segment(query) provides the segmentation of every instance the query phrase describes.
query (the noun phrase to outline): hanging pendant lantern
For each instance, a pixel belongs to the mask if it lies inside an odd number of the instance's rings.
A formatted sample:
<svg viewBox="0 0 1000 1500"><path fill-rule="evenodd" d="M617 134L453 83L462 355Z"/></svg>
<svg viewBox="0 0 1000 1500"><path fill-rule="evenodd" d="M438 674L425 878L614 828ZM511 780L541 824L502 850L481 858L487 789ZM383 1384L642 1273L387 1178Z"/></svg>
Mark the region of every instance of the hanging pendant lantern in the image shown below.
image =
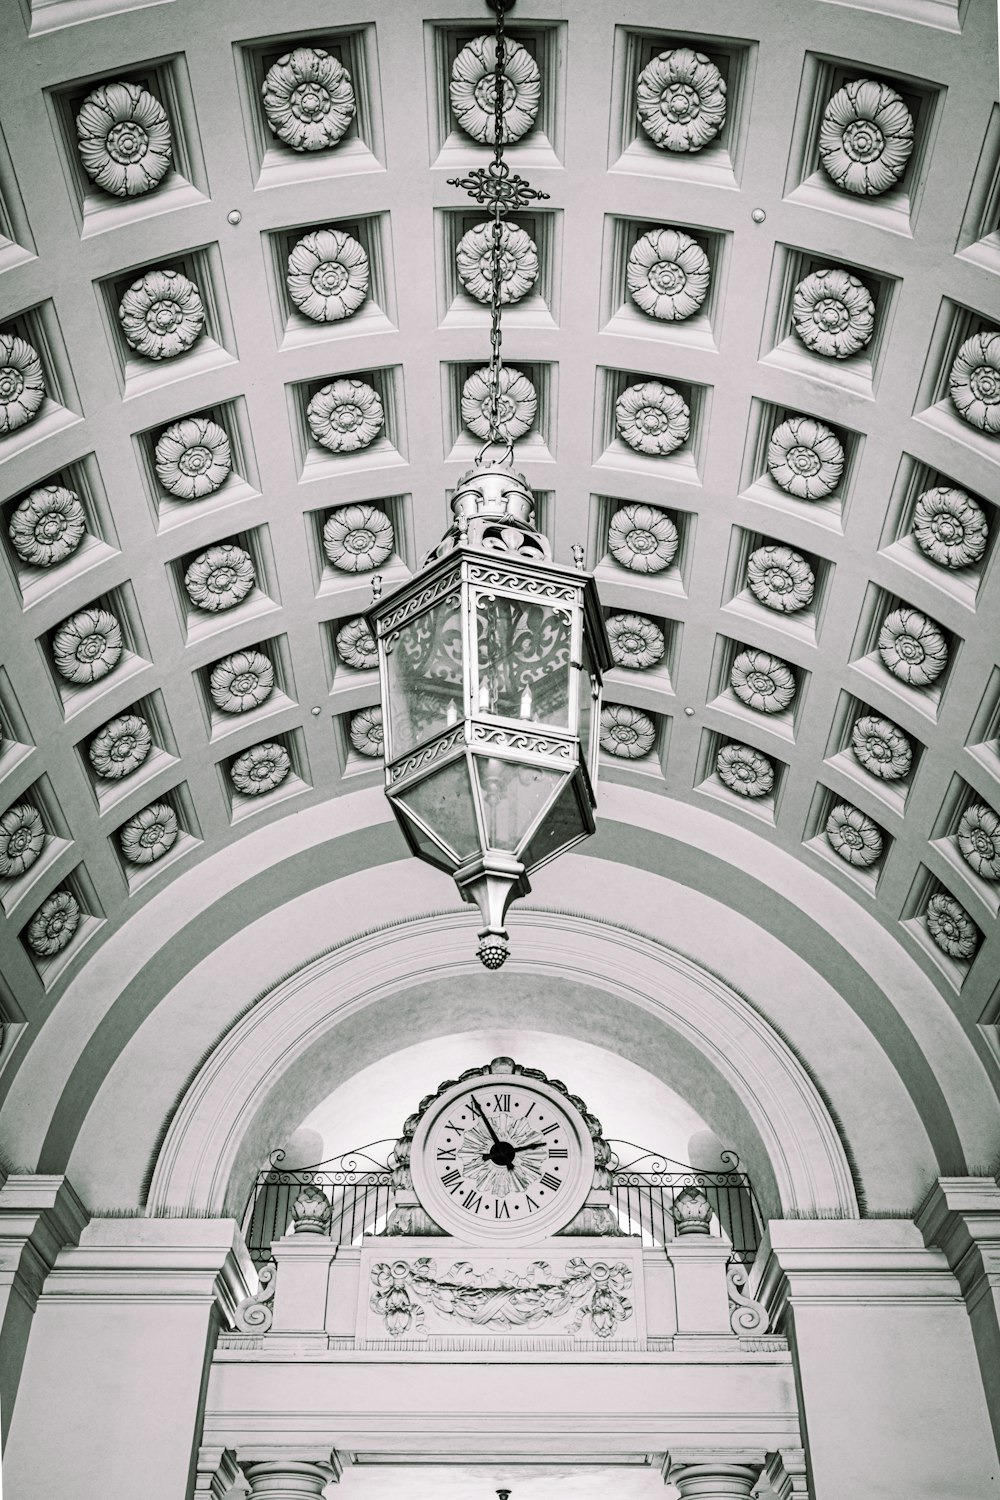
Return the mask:
<svg viewBox="0 0 1000 1500"><path fill-rule="evenodd" d="M463 476L452 501L455 522L412 579L370 610L368 619L378 644L385 746L386 792L413 854L452 874L464 900L478 903L483 921L478 952L486 967L498 968L507 956L506 914L512 900L530 892L529 874L593 832L602 675L612 660L593 578L553 562L547 541L535 530L533 498L525 480L506 462L485 461Z"/></svg>

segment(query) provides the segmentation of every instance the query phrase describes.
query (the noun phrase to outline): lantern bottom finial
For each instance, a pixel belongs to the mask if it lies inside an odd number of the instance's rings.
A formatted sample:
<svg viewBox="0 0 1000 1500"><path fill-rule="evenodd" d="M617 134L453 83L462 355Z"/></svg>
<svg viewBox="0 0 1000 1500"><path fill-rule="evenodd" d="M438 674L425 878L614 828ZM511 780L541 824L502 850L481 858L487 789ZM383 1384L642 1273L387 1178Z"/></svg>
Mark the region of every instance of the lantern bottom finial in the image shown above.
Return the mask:
<svg viewBox="0 0 1000 1500"><path fill-rule="evenodd" d="M504 964L509 954L509 942L506 933L483 931L479 936L477 955L482 963L487 969L495 971Z"/></svg>
<svg viewBox="0 0 1000 1500"><path fill-rule="evenodd" d="M454 877L460 894L465 901L479 906L484 926L479 935L478 956L487 968L494 970L500 968L507 958L509 950L505 919L509 906L514 899L530 893L530 886L523 863L508 853L489 849L458 868Z"/></svg>

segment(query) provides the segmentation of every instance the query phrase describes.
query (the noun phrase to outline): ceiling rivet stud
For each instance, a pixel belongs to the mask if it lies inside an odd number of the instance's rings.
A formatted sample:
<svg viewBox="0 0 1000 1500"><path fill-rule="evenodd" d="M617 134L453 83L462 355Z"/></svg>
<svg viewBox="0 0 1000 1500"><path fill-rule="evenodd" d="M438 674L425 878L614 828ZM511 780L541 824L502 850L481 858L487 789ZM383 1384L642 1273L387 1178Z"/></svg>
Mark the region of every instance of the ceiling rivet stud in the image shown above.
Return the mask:
<svg viewBox="0 0 1000 1500"><path fill-rule="evenodd" d="M316 717L320 716L322 710L320 706L313 706L311 709L312 716Z"/></svg>
<svg viewBox="0 0 1000 1500"><path fill-rule="evenodd" d="M693 717L695 713L695 709L689 706L684 709L685 716L689 717Z"/></svg>
<svg viewBox="0 0 1000 1500"><path fill-rule="evenodd" d="M752 210L751 216L752 220L755 224L760 224L764 222L766 218L766 213L764 209L760 208L756 208Z"/></svg>
<svg viewBox="0 0 1000 1500"><path fill-rule="evenodd" d="M232 209L227 215L227 219L230 225L236 226L240 224L242 220L242 215L240 211L236 209Z"/></svg>

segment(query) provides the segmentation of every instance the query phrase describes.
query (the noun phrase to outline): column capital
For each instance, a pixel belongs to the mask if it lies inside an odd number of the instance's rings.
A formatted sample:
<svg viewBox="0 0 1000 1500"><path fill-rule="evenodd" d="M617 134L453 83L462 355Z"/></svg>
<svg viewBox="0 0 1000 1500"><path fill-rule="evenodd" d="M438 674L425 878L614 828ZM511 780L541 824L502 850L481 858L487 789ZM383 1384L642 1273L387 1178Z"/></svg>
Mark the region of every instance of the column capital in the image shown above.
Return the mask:
<svg viewBox="0 0 1000 1500"><path fill-rule="evenodd" d="M677 1488L682 1500L748 1500L766 1461L766 1453L761 1450L672 1450L666 1457L663 1468L663 1478Z"/></svg>
<svg viewBox="0 0 1000 1500"><path fill-rule="evenodd" d="M318 1500L327 1484L340 1481L342 1466L337 1452L321 1446L270 1446L240 1448L239 1454L240 1467L250 1486L250 1500Z"/></svg>

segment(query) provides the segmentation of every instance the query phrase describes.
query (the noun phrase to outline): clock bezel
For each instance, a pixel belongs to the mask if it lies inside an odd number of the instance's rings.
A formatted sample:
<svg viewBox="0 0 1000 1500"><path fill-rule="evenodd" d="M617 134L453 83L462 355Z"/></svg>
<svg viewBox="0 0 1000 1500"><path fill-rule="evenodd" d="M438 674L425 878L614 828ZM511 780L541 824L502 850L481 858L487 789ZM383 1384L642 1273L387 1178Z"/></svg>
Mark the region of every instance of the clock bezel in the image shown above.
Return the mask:
<svg viewBox="0 0 1000 1500"><path fill-rule="evenodd" d="M413 1187L419 1203L432 1220L453 1237L468 1244L503 1245L528 1244L551 1237L570 1224L585 1203L593 1185L595 1161L593 1140L584 1117L567 1096L544 1081L518 1074L487 1074L461 1080L433 1100L420 1120L413 1137L410 1164ZM565 1118L572 1136L571 1172L562 1180L566 1190L524 1222L508 1220L478 1220L470 1217L444 1188L429 1156L430 1140L441 1117L469 1095L506 1088L535 1094Z"/></svg>

